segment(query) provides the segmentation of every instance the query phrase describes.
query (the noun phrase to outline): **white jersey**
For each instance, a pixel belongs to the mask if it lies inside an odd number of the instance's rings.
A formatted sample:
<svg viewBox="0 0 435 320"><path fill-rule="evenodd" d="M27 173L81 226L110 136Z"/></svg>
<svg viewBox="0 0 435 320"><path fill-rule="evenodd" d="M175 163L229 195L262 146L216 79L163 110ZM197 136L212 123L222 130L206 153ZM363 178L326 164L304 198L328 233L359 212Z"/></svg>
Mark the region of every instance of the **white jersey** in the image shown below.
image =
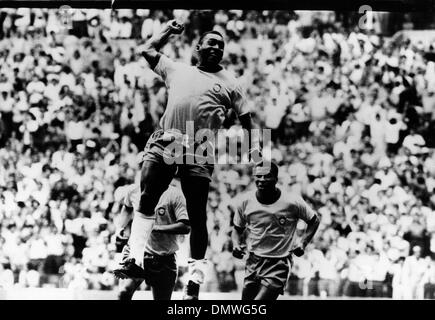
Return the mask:
<svg viewBox="0 0 435 320"><path fill-rule="evenodd" d="M220 129L225 118L226 111L231 108L235 110L238 115L247 114L246 105L246 97L237 79L229 72L224 69L215 73L205 72L197 68L197 67L174 61L163 55L162 55L154 70L165 82L168 89L168 100L165 112L161 119L160 124L163 130L168 130L175 129L184 134L186 133L186 123L193 120L195 132L200 129L208 129L215 130Z"/></svg>
<svg viewBox="0 0 435 320"><path fill-rule="evenodd" d="M166 225L173 224L179 221L188 220L188 217L186 207L186 201L184 196L180 189L170 185L166 191L162 195L155 209L156 219L156 225ZM156 232L152 232L149 240L146 246L145 252L158 255L169 255L175 253L178 249L178 239L181 235ZM141 193L139 185L133 185L128 188L125 198L124 196L124 206L131 207L136 211L138 210Z"/></svg>
<svg viewBox="0 0 435 320"><path fill-rule="evenodd" d="M259 202L256 196L256 189L245 194L237 204L233 221L235 226L248 229L247 243L249 251L263 257L284 257L288 256L293 244L293 240L299 219L307 222L311 220L316 214L304 200L298 194L282 192L280 197L275 203L267 205Z"/></svg>

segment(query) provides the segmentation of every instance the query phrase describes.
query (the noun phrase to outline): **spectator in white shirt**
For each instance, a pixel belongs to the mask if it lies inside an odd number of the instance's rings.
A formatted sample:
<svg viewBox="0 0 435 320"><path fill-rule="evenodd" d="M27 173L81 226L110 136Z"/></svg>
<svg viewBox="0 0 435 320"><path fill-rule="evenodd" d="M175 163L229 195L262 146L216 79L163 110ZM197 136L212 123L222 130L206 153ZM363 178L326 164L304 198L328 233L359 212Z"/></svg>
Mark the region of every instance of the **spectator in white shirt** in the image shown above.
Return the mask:
<svg viewBox="0 0 435 320"><path fill-rule="evenodd" d="M42 94L44 92L45 88L45 87L44 83L40 80L36 74L34 74L32 78L32 81L28 84L26 88L26 92L30 95L34 93L38 93Z"/></svg>
<svg viewBox="0 0 435 320"><path fill-rule="evenodd" d="M390 264L386 255L375 252L373 256L373 263L371 271L369 276L367 280L371 285L371 291L369 291L370 296L375 297L384 297L386 289L385 283L387 274L390 268Z"/></svg>
<svg viewBox="0 0 435 320"><path fill-rule="evenodd" d="M404 287L405 285L405 299L422 299L424 294L424 284L422 283L427 266L427 260L421 256L422 247L416 246L412 250L412 256L406 257L404 264L403 269L405 280Z"/></svg>
<svg viewBox="0 0 435 320"><path fill-rule="evenodd" d="M403 146L408 149L410 153L414 155L419 153L420 152L422 147L425 147L426 143L422 136L415 131L415 129L411 128L409 133L405 138L403 142Z"/></svg>
<svg viewBox="0 0 435 320"><path fill-rule="evenodd" d="M309 295L309 283L312 277L314 276L313 267L309 260L305 256L299 257L293 257L294 265L293 269L294 269L293 273L295 274L298 280L297 283L297 288L298 295L301 295L305 297Z"/></svg>
<svg viewBox="0 0 435 320"><path fill-rule="evenodd" d="M319 276L318 290L321 297L327 297L325 296L334 297L337 295L338 291L339 271L338 267L339 263L338 259L334 255L331 250L327 250L322 260L319 264L318 268Z"/></svg>
<svg viewBox="0 0 435 320"><path fill-rule="evenodd" d="M70 143L72 149L71 150L75 151L77 146L83 142L83 140L85 132L85 123L81 120L79 120L79 118L76 114L70 121L66 122L65 129L65 133Z"/></svg>
<svg viewBox="0 0 435 320"><path fill-rule="evenodd" d="M374 149L374 153L378 155L384 155L386 151L385 135L386 133L386 123L385 119L382 118L380 113L376 113L370 123L370 128L371 144L373 145Z"/></svg>

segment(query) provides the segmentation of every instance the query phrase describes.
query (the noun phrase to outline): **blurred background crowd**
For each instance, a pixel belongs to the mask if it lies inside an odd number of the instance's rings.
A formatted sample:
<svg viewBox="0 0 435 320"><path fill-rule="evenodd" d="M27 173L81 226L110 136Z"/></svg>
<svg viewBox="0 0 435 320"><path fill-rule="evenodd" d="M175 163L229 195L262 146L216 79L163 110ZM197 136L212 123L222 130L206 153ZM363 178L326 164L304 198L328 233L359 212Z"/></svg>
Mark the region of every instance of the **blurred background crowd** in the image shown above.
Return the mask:
<svg viewBox="0 0 435 320"><path fill-rule="evenodd" d="M137 10L71 10L67 15L61 10L24 9L0 9L0 288L23 287L51 287L112 290L118 283L109 272L116 264L113 221L119 210L122 187L137 180L136 156L156 128L165 108L166 88L135 49L173 17L185 23L186 31L163 48L164 53L174 59L195 64L194 48L200 33L213 29L225 35L226 45L223 65L238 77L246 89L249 108L260 127L272 129L271 157L280 165L280 188L300 193L322 216L321 228L304 256L295 259L286 294L306 296L351 296L409 298L435 298L435 33L429 30L417 39L403 36L391 38L394 31L424 26L435 29L426 19L373 13L364 28L358 28L359 14L333 12ZM241 289L244 262L232 258L230 237L233 199L241 192L254 187L250 168L242 165L216 165L208 207L210 273L204 290L228 292ZM241 127L234 114L229 113L225 125L227 138L231 141L242 138ZM177 289L181 289L188 251L186 239L179 253L180 275ZM301 234L305 228L302 222L296 231Z"/></svg>

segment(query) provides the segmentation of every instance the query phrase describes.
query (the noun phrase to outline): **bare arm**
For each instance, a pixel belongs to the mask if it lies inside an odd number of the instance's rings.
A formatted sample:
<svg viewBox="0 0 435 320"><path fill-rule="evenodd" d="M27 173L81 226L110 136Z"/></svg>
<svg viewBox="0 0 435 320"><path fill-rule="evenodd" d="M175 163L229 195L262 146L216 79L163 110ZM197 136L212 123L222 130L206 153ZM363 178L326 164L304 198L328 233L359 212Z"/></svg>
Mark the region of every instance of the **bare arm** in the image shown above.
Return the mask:
<svg viewBox="0 0 435 320"><path fill-rule="evenodd" d="M242 243L244 229L236 226L234 226L232 232L232 237L233 245L234 247L242 245L243 241Z"/></svg>
<svg viewBox="0 0 435 320"><path fill-rule="evenodd" d="M310 243L316 232L320 224L320 219L318 215L314 215L312 219L307 222L307 228L304 234L302 241L302 248L305 249L308 244L309 243Z"/></svg>
<svg viewBox="0 0 435 320"><path fill-rule="evenodd" d="M239 259L242 259L244 254L245 254L245 250L244 250L246 246L244 243L244 235L243 237L244 232L244 228L243 228L235 226L234 225L232 233L233 251L233 256Z"/></svg>
<svg viewBox="0 0 435 320"><path fill-rule="evenodd" d="M154 225L153 232L156 232L170 234L186 234L190 233L191 228L187 221L179 221L175 223L167 225Z"/></svg>
<svg viewBox="0 0 435 320"><path fill-rule="evenodd" d="M258 163L262 161L262 157L259 138L260 131L258 131L258 135L254 134L252 129L257 129L253 121L250 113L249 112L239 116L239 120L241 124L242 128L246 130L248 134L248 140L250 144L249 151L249 155L250 159L254 161L256 163Z"/></svg>
<svg viewBox="0 0 435 320"><path fill-rule="evenodd" d="M151 69L154 69L157 64L159 60L161 55L159 52L162 47L167 43L171 35L176 34L180 34L184 30L184 26L179 24L174 20L170 20L166 25L159 33L151 37L145 44L141 49L141 53L149 64Z"/></svg>
<svg viewBox="0 0 435 320"><path fill-rule="evenodd" d="M306 247L313 238L320 224L320 218L319 214L312 210L310 206L306 203L302 197L299 197L299 201L297 201L297 205L299 208L298 212L299 218L303 220L307 225L307 227L302 237L300 246L293 250L292 253L299 257L303 255Z"/></svg>

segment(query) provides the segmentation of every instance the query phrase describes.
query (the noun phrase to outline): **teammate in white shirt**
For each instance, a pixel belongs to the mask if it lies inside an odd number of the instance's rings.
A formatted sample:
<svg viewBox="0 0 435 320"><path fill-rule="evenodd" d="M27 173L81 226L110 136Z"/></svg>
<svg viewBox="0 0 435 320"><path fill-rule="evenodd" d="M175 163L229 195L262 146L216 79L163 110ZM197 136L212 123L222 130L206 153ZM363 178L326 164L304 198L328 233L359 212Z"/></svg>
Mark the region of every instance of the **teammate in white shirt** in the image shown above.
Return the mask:
<svg viewBox="0 0 435 320"><path fill-rule="evenodd" d="M185 199L180 189L173 185L174 181L162 195L156 207L156 222L146 247L144 257L144 276L139 279L129 279L121 280L120 288L118 296L119 300L131 300L133 295L136 290L145 279L146 283L151 286L153 296L155 300L170 300L176 282L177 274L177 266L175 253L178 249L179 235L186 234L190 232L189 222L186 207ZM140 196L140 188L138 184L134 184L127 187L126 193L124 197L120 220L118 220L118 226L120 229L118 233L117 243L118 251L123 247L122 251L124 259L128 257L129 249L128 245L123 246L122 241L128 239L129 228L132 218L133 210L138 207Z"/></svg>
<svg viewBox="0 0 435 320"><path fill-rule="evenodd" d="M320 218L298 194L282 192L276 185L278 178L278 166L272 162L270 168L264 168L257 165L254 169L257 189L249 192L242 196L241 201L237 204L233 221L235 226L232 235L234 247L233 253L235 257L241 258L244 254L245 241L244 236L245 228L247 232L246 239L248 258L246 263L244 287L242 293L242 300L275 300L283 292L289 275L292 253L299 257L303 255L306 247L313 237L319 226ZM299 218L307 224L307 228L302 237L301 244L293 250L295 234Z"/></svg>
<svg viewBox="0 0 435 320"><path fill-rule="evenodd" d="M155 209L156 213L156 222L145 249L143 265L145 270L142 277L135 279L128 279L122 280L117 297L121 300L131 300L135 291L141 284L145 280L147 284L151 286L153 296L155 300L170 300L176 282L178 270L175 254L179 247L180 235L190 233L190 227L186 207L186 200L178 185L178 181L174 179L168 189L163 193L158 202ZM128 258L129 250L128 241L133 214L134 210L138 208L141 195L140 187L138 183L122 187L117 192L123 193L122 200L123 205L120 214L115 221L117 230L116 243L118 252L122 252L124 260ZM138 154L139 165L142 163L143 153ZM117 275L115 269L114 274L122 278L126 278L121 275Z"/></svg>

